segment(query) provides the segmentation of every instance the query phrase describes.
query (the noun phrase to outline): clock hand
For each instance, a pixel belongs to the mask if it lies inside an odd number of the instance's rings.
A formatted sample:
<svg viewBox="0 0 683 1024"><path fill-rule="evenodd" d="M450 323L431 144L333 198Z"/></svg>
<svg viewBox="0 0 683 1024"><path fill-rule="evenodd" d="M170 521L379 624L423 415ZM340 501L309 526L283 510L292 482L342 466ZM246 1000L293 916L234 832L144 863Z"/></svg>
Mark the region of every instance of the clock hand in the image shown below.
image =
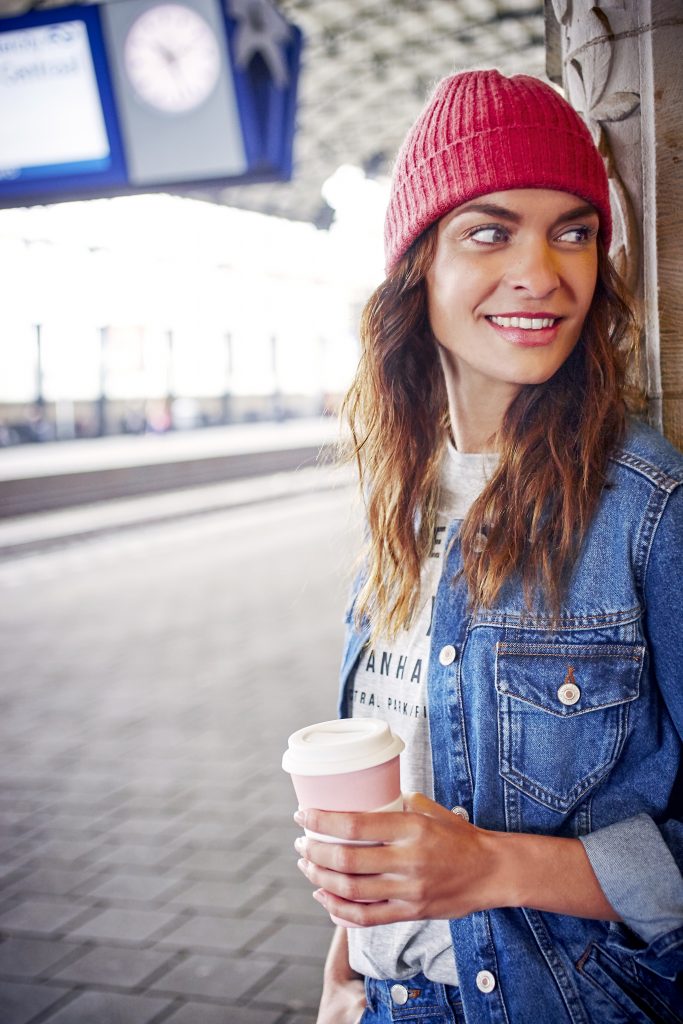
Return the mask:
<svg viewBox="0 0 683 1024"><path fill-rule="evenodd" d="M177 65L178 55L167 47L159 43L157 45L157 49L163 59L168 65L172 66Z"/></svg>

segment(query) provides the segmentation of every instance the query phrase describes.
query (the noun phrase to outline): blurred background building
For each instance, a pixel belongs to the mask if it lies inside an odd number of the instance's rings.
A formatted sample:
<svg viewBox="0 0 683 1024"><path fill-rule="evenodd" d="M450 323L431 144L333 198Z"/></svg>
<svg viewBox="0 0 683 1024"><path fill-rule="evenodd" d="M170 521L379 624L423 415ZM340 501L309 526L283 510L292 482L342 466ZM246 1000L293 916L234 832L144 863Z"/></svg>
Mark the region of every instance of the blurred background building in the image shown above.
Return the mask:
<svg viewBox="0 0 683 1024"><path fill-rule="evenodd" d="M124 433L138 433L334 413L357 356L356 311L369 282L367 266L345 254L332 235L307 224L211 205L192 199L161 195L98 200L0 212L0 275L9 283L0 314L0 434L3 444Z"/></svg>

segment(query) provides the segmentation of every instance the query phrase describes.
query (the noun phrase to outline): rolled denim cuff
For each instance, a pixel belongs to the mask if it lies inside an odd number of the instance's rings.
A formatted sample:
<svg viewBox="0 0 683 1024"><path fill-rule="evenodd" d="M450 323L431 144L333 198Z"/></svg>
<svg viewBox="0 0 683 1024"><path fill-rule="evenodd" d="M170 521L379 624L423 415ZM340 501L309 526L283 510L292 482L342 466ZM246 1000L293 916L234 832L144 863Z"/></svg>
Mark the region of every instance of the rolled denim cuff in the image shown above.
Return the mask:
<svg viewBox="0 0 683 1024"><path fill-rule="evenodd" d="M648 815L641 815L607 826L580 838L606 898L628 927L648 943L683 926L683 878L677 864L658 827Z"/></svg>

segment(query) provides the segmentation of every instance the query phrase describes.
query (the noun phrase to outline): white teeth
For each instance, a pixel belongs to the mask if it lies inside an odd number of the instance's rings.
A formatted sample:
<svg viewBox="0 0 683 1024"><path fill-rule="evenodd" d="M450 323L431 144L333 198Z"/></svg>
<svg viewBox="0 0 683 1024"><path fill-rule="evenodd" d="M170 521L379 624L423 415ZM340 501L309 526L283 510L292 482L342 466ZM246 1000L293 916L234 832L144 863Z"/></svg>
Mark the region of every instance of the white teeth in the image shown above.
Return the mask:
<svg viewBox="0 0 683 1024"><path fill-rule="evenodd" d="M510 327L531 330L537 330L550 327L555 323L556 318L537 318L515 317L489 316L489 319L497 325L506 328Z"/></svg>

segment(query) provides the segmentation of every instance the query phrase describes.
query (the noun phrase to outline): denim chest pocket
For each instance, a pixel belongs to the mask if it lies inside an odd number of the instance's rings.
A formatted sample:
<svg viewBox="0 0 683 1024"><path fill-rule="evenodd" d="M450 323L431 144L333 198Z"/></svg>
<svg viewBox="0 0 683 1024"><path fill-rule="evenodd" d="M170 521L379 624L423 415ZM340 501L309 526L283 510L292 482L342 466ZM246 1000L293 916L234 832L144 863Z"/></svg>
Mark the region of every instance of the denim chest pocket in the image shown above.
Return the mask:
<svg viewBox="0 0 683 1024"><path fill-rule="evenodd" d="M607 775L619 756L627 733L630 704L638 695L645 648L638 644L579 644L501 643L496 648L496 683L499 723L499 763L501 776L529 797L559 813L566 813L592 787Z"/></svg>

